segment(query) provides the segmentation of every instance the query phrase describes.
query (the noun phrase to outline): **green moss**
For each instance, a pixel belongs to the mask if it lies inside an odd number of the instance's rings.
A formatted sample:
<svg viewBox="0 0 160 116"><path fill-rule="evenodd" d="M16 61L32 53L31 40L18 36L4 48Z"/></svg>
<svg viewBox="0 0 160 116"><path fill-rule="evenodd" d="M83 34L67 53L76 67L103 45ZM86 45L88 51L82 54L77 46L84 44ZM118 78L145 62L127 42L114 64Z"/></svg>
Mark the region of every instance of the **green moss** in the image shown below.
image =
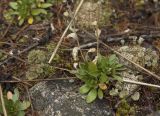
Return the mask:
<svg viewBox="0 0 160 116"><path fill-rule="evenodd" d="M41 63L43 64L37 64L30 67L26 73L26 78L30 80L38 78L42 78L50 76L53 72L54 74L54 70L53 66L48 65L50 64L45 64Z"/></svg>
<svg viewBox="0 0 160 116"><path fill-rule="evenodd" d="M134 116L135 114L135 108L130 106L126 100L122 100L122 101L117 110L116 115L117 116Z"/></svg>
<svg viewBox="0 0 160 116"><path fill-rule="evenodd" d="M40 50L33 50L29 53L28 57L28 61L29 65L28 71L26 73L26 78L30 80L38 78L44 78L49 76L54 73L54 67L50 65L47 63L49 58L47 52Z"/></svg>
<svg viewBox="0 0 160 116"><path fill-rule="evenodd" d="M53 43L49 43L46 47L48 51L48 52L50 55L50 57L52 53L55 48L56 45ZM56 63L61 61L61 58L59 54L56 54L53 60L52 61L53 63L57 62Z"/></svg>
<svg viewBox="0 0 160 116"><path fill-rule="evenodd" d="M43 63L47 62L47 55L44 51L40 50L31 50L33 51L29 52L28 59L28 63L31 64L36 64Z"/></svg>
<svg viewBox="0 0 160 116"><path fill-rule="evenodd" d="M7 55L6 55L1 52L0 53L0 61L2 61L7 58Z"/></svg>

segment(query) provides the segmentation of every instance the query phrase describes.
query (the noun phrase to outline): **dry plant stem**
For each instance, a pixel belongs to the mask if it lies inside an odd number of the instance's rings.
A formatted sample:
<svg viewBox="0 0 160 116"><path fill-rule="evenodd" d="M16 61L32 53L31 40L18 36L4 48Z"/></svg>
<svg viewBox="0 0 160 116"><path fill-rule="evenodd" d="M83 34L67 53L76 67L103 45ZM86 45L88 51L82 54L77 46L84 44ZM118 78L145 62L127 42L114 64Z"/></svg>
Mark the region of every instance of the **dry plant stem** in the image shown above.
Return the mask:
<svg viewBox="0 0 160 116"><path fill-rule="evenodd" d="M81 49L79 50L82 57L83 61L85 61L85 58ZM78 47L80 47L80 45L78 35L76 39ZM73 22L73 27L74 25L73 29L74 28L73 32L76 33L75 28L75 19ZM70 8L69 9L69 10L72 15L71 11L72 12ZM71 14L72 18L74 17L72 16Z"/></svg>
<svg viewBox="0 0 160 116"><path fill-rule="evenodd" d="M29 91L28 92L28 87L24 85L25 88L27 92L29 101L31 105L32 116L34 116L34 109L32 103L32 102Z"/></svg>
<svg viewBox="0 0 160 116"><path fill-rule="evenodd" d="M0 95L2 107L4 116L7 116L7 111L6 110L4 101L3 96L2 87L0 83Z"/></svg>
<svg viewBox="0 0 160 116"><path fill-rule="evenodd" d="M40 43L37 42L32 45L26 48L17 55L20 55L25 52L26 52L35 47ZM12 56L6 59L2 62L0 62L0 66L6 63L14 57Z"/></svg>
<svg viewBox="0 0 160 116"><path fill-rule="evenodd" d="M160 80L160 77L152 72L146 69L138 64L137 64L134 62L128 59L124 56L120 54L120 53L116 51L112 48L103 42L101 40L100 43L104 45L104 46L112 51L116 54L123 58L124 59L128 61L137 67L148 73L150 75L154 77L159 80Z"/></svg>
<svg viewBox="0 0 160 116"><path fill-rule="evenodd" d="M100 35L98 33L98 26L96 27L96 31L97 35L96 33L97 46L97 58L99 54L99 37Z"/></svg>
<svg viewBox="0 0 160 116"><path fill-rule="evenodd" d="M26 82L21 82L24 84L29 86L33 86L32 85ZM13 77L12 78L18 81L21 81L19 78Z"/></svg>
<svg viewBox="0 0 160 116"><path fill-rule="evenodd" d="M0 52L4 53L5 54L14 58L20 61L25 63L25 60L22 59L14 55L12 55L2 50L0 50Z"/></svg>
<svg viewBox="0 0 160 116"><path fill-rule="evenodd" d="M30 25L28 24L26 25L24 25L15 35L17 41L20 36L20 32L21 33Z"/></svg>
<svg viewBox="0 0 160 116"><path fill-rule="evenodd" d="M0 83L18 83L31 82L37 82L46 81L50 81L63 80L75 79L79 79L76 77L72 77L68 78L59 78L47 79L43 79L29 80L23 80L17 81L19 80L11 81L0 81Z"/></svg>
<svg viewBox="0 0 160 116"><path fill-rule="evenodd" d="M4 38L8 32L10 27L11 27L12 23L13 20L12 20L5 31L1 39L5 39Z"/></svg>
<svg viewBox="0 0 160 116"><path fill-rule="evenodd" d="M55 67L53 68L58 69L64 71L70 72L73 71L65 68Z"/></svg>
<svg viewBox="0 0 160 116"><path fill-rule="evenodd" d="M54 52L53 52L51 57L50 58L49 62L47 63L51 63L52 59L54 58L56 53L57 53L57 51L59 48L63 40L63 39L67 32L74 20L78 12L84 1L85 0L81 0L76 10L72 19L67 27L63 33L55 49L54 48Z"/></svg>
<svg viewBox="0 0 160 116"><path fill-rule="evenodd" d="M17 45L22 46L26 47L27 45L20 44L16 43L10 43L8 42L0 41L0 44L2 44L12 45L19 46Z"/></svg>
<svg viewBox="0 0 160 116"><path fill-rule="evenodd" d="M160 86L158 85L152 84L141 82L131 80L127 79L123 79L123 82L133 84L146 86L151 87L159 88L160 90Z"/></svg>
<svg viewBox="0 0 160 116"><path fill-rule="evenodd" d="M84 62L85 60L82 50L81 49L79 50L83 60ZM80 46L80 44L78 38L76 39L78 46L79 48Z"/></svg>

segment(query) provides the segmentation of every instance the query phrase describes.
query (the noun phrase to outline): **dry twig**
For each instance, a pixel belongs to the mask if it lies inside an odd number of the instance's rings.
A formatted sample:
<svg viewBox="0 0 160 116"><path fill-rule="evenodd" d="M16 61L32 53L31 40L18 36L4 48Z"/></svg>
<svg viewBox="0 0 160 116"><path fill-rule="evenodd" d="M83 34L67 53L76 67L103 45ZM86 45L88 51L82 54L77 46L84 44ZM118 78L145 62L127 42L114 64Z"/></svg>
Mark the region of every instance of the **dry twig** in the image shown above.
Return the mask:
<svg viewBox="0 0 160 116"><path fill-rule="evenodd" d="M71 25L73 23L76 16L84 1L85 0L81 0L76 10L72 19L67 27L63 33L55 49L54 48L54 52L53 52L51 57L50 58L49 62L47 63L51 63L52 59L54 58L56 53L57 53L57 51L59 48L63 40L63 39Z"/></svg>
<svg viewBox="0 0 160 116"><path fill-rule="evenodd" d="M4 102L2 89L1 84L0 85L0 95L2 107L4 116L7 116L7 112L5 107L5 103Z"/></svg>
<svg viewBox="0 0 160 116"><path fill-rule="evenodd" d="M135 81L127 79L123 79L123 82L132 84L141 85L145 86L152 87L160 88L160 86L158 85L146 83L137 81Z"/></svg>

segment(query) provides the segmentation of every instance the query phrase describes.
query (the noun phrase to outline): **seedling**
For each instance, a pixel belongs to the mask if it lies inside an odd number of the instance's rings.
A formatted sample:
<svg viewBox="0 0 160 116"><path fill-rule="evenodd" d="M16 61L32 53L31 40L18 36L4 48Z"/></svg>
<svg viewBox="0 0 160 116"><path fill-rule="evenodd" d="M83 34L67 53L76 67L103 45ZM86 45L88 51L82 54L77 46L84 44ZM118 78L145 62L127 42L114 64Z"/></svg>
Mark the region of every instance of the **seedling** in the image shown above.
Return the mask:
<svg viewBox="0 0 160 116"><path fill-rule="evenodd" d="M5 107L7 111L7 115L10 116L25 116L25 114L24 110L26 110L29 106L30 108L30 102L28 101L20 101L19 98L19 93L18 89L15 89L14 92L15 93L11 96L10 97L8 96L4 98L5 106ZM0 114L3 114L2 105L1 103L0 106Z"/></svg>
<svg viewBox="0 0 160 116"><path fill-rule="evenodd" d="M48 8L52 6L52 4L45 2L42 0L16 0L15 2L11 2L10 1L9 6L12 8L8 10L5 14L7 14L4 16L9 17L16 16L19 22L19 25L22 25L23 24L26 19L30 25L31 24L32 24L35 18L40 16L40 14L42 14L47 15L47 11L46 8Z"/></svg>
<svg viewBox="0 0 160 116"><path fill-rule="evenodd" d="M97 62L98 63L89 62L81 63L77 72L76 76L80 79L85 83L83 86L81 86L79 90L81 94L88 94L86 98L86 102L89 103L93 102L98 96L99 99L103 99L104 94L104 90L106 90L108 85L115 81L121 82L123 81L122 77L121 77L119 72L122 70L123 70L123 65L122 65L118 63L118 57L117 59L116 55L111 55L111 56L107 58L101 55L99 55Z"/></svg>

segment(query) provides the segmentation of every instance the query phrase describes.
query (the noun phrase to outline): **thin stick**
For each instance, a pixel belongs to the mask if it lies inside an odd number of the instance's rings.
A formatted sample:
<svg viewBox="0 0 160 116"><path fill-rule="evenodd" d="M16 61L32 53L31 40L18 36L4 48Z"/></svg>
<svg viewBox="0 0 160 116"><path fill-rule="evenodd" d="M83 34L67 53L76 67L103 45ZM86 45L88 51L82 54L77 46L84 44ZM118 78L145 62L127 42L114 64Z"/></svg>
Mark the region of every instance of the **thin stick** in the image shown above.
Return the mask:
<svg viewBox="0 0 160 116"><path fill-rule="evenodd" d="M160 90L160 86L158 85L152 84L141 82L131 80L127 79L123 79L123 82L129 83L133 84L146 86L159 88Z"/></svg>
<svg viewBox="0 0 160 116"><path fill-rule="evenodd" d="M14 58L20 61L25 63L25 60L24 60L17 56L13 55L10 54L2 50L0 50L0 52L4 53L5 54Z"/></svg>
<svg viewBox="0 0 160 116"><path fill-rule="evenodd" d="M5 39L4 38L8 32L12 24L13 20L12 20L5 31L1 39Z"/></svg>
<svg viewBox="0 0 160 116"><path fill-rule="evenodd" d="M24 85L25 88L27 92L29 101L30 103L32 114L32 116L34 116L34 110L31 98L29 91L27 86Z"/></svg>
<svg viewBox="0 0 160 116"><path fill-rule="evenodd" d="M124 56L122 55L117 51L116 51L112 48L106 44L104 42L100 41L104 46L108 48L116 54L120 56L124 59L128 61L139 68L146 72L150 75L154 77L159 80L160 80L160 77L152 72L146 69L138 64L137 64L134 62L130 60Z"/></svg>
<svg viewBox="0 0 160 116"><path fill-rule="evenodd" d="M15 77L11 77L14 79L18 81L21 81L21 79ZM26 82L22 82L22 83L27 85L32 86L32 85Z"/></svg>
<svg viewBox="0 0 160 116"><path fill-rule="evenodd" d="M19 83L23 82L21 83L28 82L35 82L46 81L50 81L63 80L76 79L78 78L75 77L72 77L68 78L59 78L47 79L43 79L29 80L23 80L17 81L19 80L7 81L0 81L0 83Z"/></svg>
<svg viewBox="0 0 160 116"><path fill-rule="evenodd" d="M49 62L47 63L51 63L52 59L54 58L56 53L57 53L57 51L59 48L63 40L63 39L67 32L74 20L78 12L84 1L85 0L81 0L76 10L72 19L67 27L63 33L55 49L54 48L54 52L53 52L51 57L50 58Z"/></svg>
<svg viewBox="0 0 160 116"><path fill-rule="evenodd" d="M7 112L5 107L5 103L4 102L2 89L1 84L0 85L0 95L2 107L4 116L7 116Z"/></svg>

